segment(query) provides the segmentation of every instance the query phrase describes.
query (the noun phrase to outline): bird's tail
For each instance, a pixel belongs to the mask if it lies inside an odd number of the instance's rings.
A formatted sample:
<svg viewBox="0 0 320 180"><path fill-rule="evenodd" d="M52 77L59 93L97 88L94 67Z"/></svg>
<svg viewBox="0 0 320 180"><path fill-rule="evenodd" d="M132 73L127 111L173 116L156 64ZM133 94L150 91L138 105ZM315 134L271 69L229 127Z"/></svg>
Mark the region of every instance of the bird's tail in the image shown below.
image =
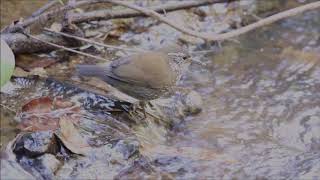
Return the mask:
<svg viewBox="0 0 320 180"><path fill-rule="evenodd" d="M76 68L78 74L82 76L95 76L100 77L105 75L106 67L99 65L77 65Z"/></svg>

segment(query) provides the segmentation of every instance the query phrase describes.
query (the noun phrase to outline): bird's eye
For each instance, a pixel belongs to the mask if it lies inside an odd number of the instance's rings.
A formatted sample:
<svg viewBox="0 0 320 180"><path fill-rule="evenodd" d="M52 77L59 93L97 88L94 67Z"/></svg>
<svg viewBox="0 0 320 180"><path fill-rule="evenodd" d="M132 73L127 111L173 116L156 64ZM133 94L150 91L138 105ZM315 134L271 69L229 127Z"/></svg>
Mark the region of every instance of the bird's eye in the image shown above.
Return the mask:
<svg viewBox="0 0 320 180"><path fill-rule="evenodd" d="M183 55L182 59L183 57L183 60L186 60L192 57L189 55Z"/></svg>

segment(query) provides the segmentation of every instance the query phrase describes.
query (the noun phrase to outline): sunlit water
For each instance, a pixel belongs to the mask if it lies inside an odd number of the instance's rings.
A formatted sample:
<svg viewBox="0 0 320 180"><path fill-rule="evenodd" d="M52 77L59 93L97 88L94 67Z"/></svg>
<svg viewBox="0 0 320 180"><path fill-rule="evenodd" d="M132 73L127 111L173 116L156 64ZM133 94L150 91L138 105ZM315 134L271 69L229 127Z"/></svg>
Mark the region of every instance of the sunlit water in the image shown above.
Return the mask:
<svg viewBox="0 0 320 180"><path fill-rule="evenodd" d="M241 37L241 44L229 43L222 46L221 50L201 59L206 63L206 67L194 66L184 83L198 90L203 96L205 103L203 111L200 115L187 118L184 123L176 126L178 132L169 139L165 146L161 145L159 151L155 150L153 155L156 166L163 170L172 174L177 178L187 179L192 178L198 179L211 178L215 179L237 177L241 179L246 177L255 178L261 177L275 179L283 178L304 179L320 178L320 56L319 39L320 25L318 12L314 12L272 26Z"/></svg>

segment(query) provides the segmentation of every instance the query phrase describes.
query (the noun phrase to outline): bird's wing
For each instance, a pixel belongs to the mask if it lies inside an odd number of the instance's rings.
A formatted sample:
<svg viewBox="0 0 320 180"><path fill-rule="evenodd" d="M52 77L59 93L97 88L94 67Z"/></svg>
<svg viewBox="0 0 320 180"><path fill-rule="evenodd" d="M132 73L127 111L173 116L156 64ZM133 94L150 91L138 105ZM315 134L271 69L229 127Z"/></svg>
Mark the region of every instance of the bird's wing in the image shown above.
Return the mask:
<svg viewBox="0 0 320 180"><path fill-rule="evenodd" d="M112 74L110 77L116 79L129 83L142 86L153 88L161 88L165 86L170 86L174 81L174 74L172 71L168 62L167 55L163 53L147 52L116 60L110 64L110 70Z"/></svg>

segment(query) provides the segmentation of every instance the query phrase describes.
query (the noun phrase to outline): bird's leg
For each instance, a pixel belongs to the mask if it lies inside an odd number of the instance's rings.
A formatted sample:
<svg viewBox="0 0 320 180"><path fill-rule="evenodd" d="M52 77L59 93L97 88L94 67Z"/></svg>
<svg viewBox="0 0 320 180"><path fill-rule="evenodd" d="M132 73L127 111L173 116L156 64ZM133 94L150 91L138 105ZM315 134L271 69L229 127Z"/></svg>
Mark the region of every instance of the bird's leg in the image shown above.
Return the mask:
<svg viewBox="0 0 320 180"><path fill-rule="evenodd" d="M139 101L139 106L142 107L142 111L143 111L144 116L143 120L144 119L147 117L147 113L148 114L154 118L158 119L160 118L156 116L152 113L148 113L146 109L147 105L149 105L151 109L152 108L155 106L149 101Z"/></svg>
<svg viewBox="0 0 320 180"><path fill-rule="evenodd" d="M137 112L138 108L142 111L143 115L143 117L139 120L143 120L147 118L147 114L153 117L153 118L160 119L161 119L161 118L152 113L148 113L146 109L147 105L149 105L152 109L156 107L149 101L140 101L137 103L133 104L132 112L133 110L133 112ZM159 108L156 108L156 112L157 111L161 112ZM134 117L134 114L132 114L130 115Z"/></svg>
<svg viewBox="0 0 320 180"><path fill-rule="evenodd" d="M143 114L144 114L144 118L143 118L144 120L147 116L146 115L146 108L145 108L147 104L146 101L139 101L139 106L143 107L142 108Z"/></svg>
<svg viewBox="0 0 320 180"><path fill-rule="evenodd" d="M129 113L130 116L136 119L137 116L140 122L141 119L142 120L143 120L147 117L146 114L146 108L145 110L146 102L144 101L139 101L137 102L136 102L132 104L132 108L130 112ZM143 113L143 117L141 117L141 113L140 115L139 111L140 113L142 109Z"/></svg>
<svg viewBox="0 0 320 180"><path fill-rule="evenodd" d="M161 117L165 117L165 116L162 111L157 104L154 104L150 101L147 102L150 107L157 113L158 113L158 116L157 116L153 114L151 115L156 118L161 119Z"/></svg>

